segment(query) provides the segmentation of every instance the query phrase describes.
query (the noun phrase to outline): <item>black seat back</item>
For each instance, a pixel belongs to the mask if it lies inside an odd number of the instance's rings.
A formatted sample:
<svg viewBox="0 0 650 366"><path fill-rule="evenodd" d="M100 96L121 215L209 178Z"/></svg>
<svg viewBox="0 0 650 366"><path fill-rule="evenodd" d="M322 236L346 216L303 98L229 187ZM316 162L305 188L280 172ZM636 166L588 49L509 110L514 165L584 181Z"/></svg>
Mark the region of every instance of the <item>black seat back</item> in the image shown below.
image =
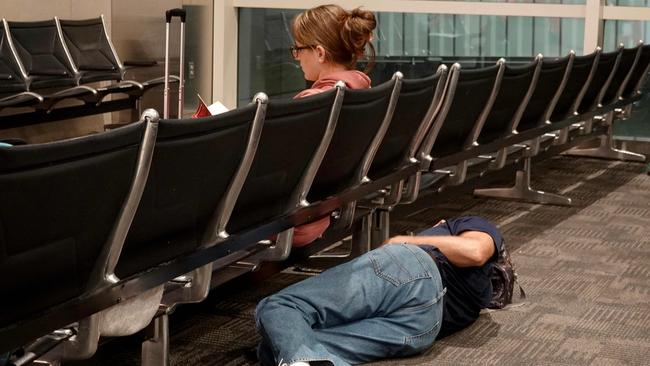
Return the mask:
<svg viewBox="0 0 650 366"><path fill-rule="evenodd" d="M0 327L28 315L81 295L90 286L91 276L108 241L130 189L136 167L140 144L145 128L145 123L135 123L126 127L95 135L51 143L0 148L0 236Z"/></svg>
<svg viewBox="0 0 650 366"><path fill-rule="evenodd" d="M442 95L444 91L447 72L447 66L442 66L436 73L428 77L417 79L403 79L399 95L391 123L374 158L368 175L373 180L394 170L414 156L416 150L430 126L440 105Z"/></svg>
<svg viewBox="0 0 650 366"><path fill-rule="evenodd" d="M102 17L97 18L82 20L64 20L56 19L60 25L65 43L74 64L79 72L82 83L95 81L110 80L121 80L123 75L123 68L107 35L104 22Z"/></svg>
<svg viewBox="0 0 650 366"><path fill-rule="evenodd" d="M603 53L599 57L596 70L593 78L586 92L583 97L577 110L578 113L584 113L592 110L597 107L598 101L599 103L598 97L606 86L611 76L613 71L617 68L621 52L618 51Z"/></svg>
<svg viewBox="0 0 650 366"><path fill-rule="evenodd" d="M570 74L565 87L556 105L550 118L551 122L556 122L561 121L573 115L577 106L578 100L590 86L590 82L596 70L597 57L599 57L600 51L599 50L588 55L578 56L574 58Z"/></svg>
<svg viewBox="0 0 650 366"><path fill-rule="evenodd" d="M491 98L495 97L496 91L494 90L499 71L504 66L496 65L484 68L467 70L455 69L458 74L456 87L452 94L453 85L450 85L446 98L451 98L449 109L444 119L437 118L433 128L440 128L435 139L430 155L435 158L453 154L466 149L469 141L473 139L472 135ZM454 74L454 66L450 72ZM453 75L449 76L453 79Z"/></svg>
<svg viewBox="0 0 650 366"><path fill-rule="evenodd" d="M308 196L310 202L318 201L350 187L358 185L363 177L367 172L363 172L364 157L366 158L389 110L389 106L396 81L393 79L371 89L355 90L346 90L343 104L335 131L328 149L319 168Z"/></svg>
<svg viewBox="0 0 650 366"><path fill-rule="evenodd" d="M8 22L9 30L19 58L28 76L30 89L76 85L76 74L67 56L61 39L58 32L55 20L32 22Z"/></svg>
<svg viewBox="0 0 650 366"><path fill-rule="evenodd" d="M528 100L531 96L538 78L542 60L541 56L538 56L534 62L523 66L510 66L506 64L503 77L500 88L494 103L484 125L478 140L479 144L485 144L511 134L517 123L517 111L526 107Z"/></svg>
<svg viewBox="0 0 650 366"><path fill-rule="evenodd" d="M245 107L215 116L198 119L172 120L161 120L149 177L135 217L128 234L116 272L121 279L196 249L202 245L207 231L212 229L213 219L221 202L225 197L245 154L257 108L255 103Z"/></svg>
<svg viewBox="0 0 650 366"><path fill-rule="evenodd" d="M332 90L308 97L292 100L273 101L269 103L264 126L256 155L241 192L237 200L227 231L232 234L264 222L293 210L297 203L292 201L310 162L318 148L326 129L336 94L336 87Z"/></svg>
<svg viewBox="0 0 650 366"><path fill-rule="evenodd" d="M8 35L5 27L4 22L0 22L0 94L11 93L25 91L27 87L24 79L20 72L20 68L10 46Z"/></svg>
<svg viewBox="0 0 650 366"><path fill-rule="evenodd" d="M620 61L618 67L615 72L613 77L599 103L604 106L616 102L618 98L623 91L622 88L625 88L627 83L630 78L629 76L633 73L637 61L638 51L640 51L639 47L633 48L626 48L622 50Z"/></svg>
<svg viewBox="0 0 650 366"><path fill-rule="evenodd" d="M540 73L540 76L534 92L527 106L517 127L517 131L524 131L538 126L546 122L548 115L548 111L552 109L554 101L562 92L563 86L570 73L570 63L574 56L573 52L569 56L553 60L544 59Z"/></svg>
<svg viewBox="0 0 650 366"><path fill-rule="evenodd" d="M643 46L641 52L637 65L634 69L629 81L625 86L622 96L626 98L633 96L644 85L642 85L645 80L650 69L650 44Z"/></svg>

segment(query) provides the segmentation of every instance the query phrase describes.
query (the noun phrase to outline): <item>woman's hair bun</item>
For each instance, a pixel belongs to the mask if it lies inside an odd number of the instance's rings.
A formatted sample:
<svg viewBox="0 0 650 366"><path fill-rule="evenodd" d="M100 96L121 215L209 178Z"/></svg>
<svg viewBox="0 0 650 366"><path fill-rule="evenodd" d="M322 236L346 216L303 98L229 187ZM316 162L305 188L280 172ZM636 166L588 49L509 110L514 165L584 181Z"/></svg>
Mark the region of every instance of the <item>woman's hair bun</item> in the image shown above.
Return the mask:
<svg viewBox="0 0 650 366"><path fill-rule="evenodd" d="M369 44L372 39L372 34L377 25L374 13L360 8L356 8L348 13L341 30L341 38L351 52L359 57L363 56L366 44Z"/></svg>

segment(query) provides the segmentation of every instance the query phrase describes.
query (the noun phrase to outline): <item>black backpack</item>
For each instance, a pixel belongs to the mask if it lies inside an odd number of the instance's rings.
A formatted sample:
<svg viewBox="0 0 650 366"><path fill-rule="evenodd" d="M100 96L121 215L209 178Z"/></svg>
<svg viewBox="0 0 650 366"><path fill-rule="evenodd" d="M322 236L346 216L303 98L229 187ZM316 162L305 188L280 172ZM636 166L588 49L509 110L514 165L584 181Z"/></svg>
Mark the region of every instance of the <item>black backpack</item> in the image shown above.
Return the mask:
<svg viewBox="0 0 650 366"><path fill-rule="evenodd" d="M502 309L512 302L514 286L517 281L517 275L509 253L506 248L504 243L502 243L499 253L497 261L492 264L492 272L491 276L492 288L492 298L488 306L491 309ZM520 291L520 298L524 300L526 296L524 291L521 286L517 284Z"/></svg>

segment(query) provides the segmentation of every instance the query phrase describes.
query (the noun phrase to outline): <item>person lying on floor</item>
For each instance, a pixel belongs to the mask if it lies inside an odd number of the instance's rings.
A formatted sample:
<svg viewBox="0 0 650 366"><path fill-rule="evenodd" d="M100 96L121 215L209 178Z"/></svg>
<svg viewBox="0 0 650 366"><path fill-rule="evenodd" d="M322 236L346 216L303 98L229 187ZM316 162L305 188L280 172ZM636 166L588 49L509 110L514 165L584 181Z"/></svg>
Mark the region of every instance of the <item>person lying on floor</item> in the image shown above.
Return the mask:
<svg viewBox="0 0 650 366"><path fill-rule="evenodd" d="M488 305L492 297L491 270L503 243L502 236L494 224L481 217L469 216L442 221L415 236L398 236L391 238L381 247L315 276L288 287L262 300L257 306L255 320L262 339L258 347L258 355L262 366L277 365L305 366L326 365L339 366L357 364L388 358L416 355L430 347L435 340L469 326L478 318L481 309Z"/></svg>

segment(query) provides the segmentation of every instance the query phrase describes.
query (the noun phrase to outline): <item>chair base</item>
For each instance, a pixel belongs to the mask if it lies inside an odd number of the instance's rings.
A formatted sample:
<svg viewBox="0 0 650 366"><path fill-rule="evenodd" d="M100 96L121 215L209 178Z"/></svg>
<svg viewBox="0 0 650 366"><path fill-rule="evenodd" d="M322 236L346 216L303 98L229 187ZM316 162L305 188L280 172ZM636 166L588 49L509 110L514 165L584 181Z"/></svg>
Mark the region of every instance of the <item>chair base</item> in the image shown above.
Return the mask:
<svg viewBox="0 0 650 366"><path fill-rule="evenodd" d="M601 142L599 146L594 148L575 148L563 153L566 155L580 157L588 157L604 159L625 161L640 162L646 162L646 156L641 154L636 153L621 149L615 148L610 136L605 136L601 138Z"/></svg>
<svg viewBox="0 0 650 366"><path fill-rule="evenodd" d="M530 184L531 172L531 158L527 157L524 162L524 169L516 171L516 178L514 186L507 188L500 188L478 189L474 190L474 195L480 197L514 200L540 204L547 204L565 206L571 206L573 201L569 198L561 195L541 191L533 189Z"/></svg>

